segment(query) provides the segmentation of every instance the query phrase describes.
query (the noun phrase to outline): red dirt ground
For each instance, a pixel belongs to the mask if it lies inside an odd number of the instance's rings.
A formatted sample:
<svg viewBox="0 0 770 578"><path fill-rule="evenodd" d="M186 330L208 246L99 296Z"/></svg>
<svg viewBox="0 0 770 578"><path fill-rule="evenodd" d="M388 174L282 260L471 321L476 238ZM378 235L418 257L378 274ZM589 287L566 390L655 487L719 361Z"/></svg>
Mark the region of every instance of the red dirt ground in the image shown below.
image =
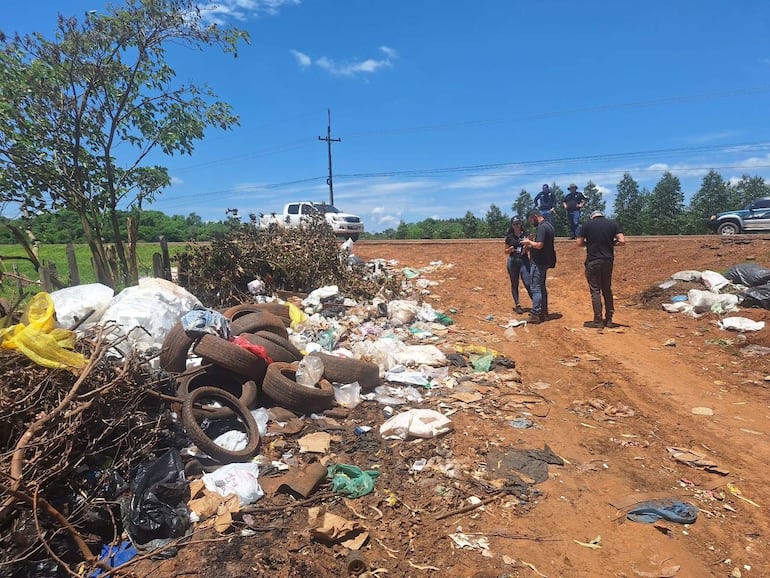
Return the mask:
<svg viewBox="0 0 770 578"><path fill-rule="evenodd" d="M326 510L366 525L371 538L362 551L371 576L424 576L467 577L770 576L770 489L767 466L770 456L770 369L767 357L745 355L740 349L747 344L770 346L770 327L737 342L735 334L718 329L714 313L695 319L662 311L659 300L644 304L640 294L678 271L690 269L724 271L728 266L750 260L770 266L770 239L756 237L731 240L714 237L633 239L617 251L614 281L617 329L602 331L581 326L592 314L582 267L584 250L565 240L557 240L558 266L549 272L550 310L563 316L539 326L516 328L517 341L506 340L503 327L514 315L501 241L356 243L354 253L363 258L397 259L401 266L421 268L439 260L448 265L423 276L438 283L425 300L456 320L442 343L462 342L490 346L514 360L522 383L495 381L495 371L473 377L480 400L462 403L437 388L422 407L457 410L451 416L455 431L435 440L403 442L376 439L369 447L358 446L350 429L359 424L379 425L384 419L375 404L363 404L351 412L331 450L336 461L381 469L375 492L357 500L326 502ZM307 507L290 507L256 514L261 528L254 536L195 534L196 546L183 547L173 559L136 565L139 576L347 576L344 547L313 542L306 529ZM511 449L541 449L546 444L566 462L563 466L549 465L549 480L532 487L538 491L521 501L512 496L494 498L482 508L436 520L436 516L467 506L470 495L488 500L495 467L491 457ZM678 497L701 508L697 521L688 527L671 522L660 528L627 520L622 507L649 497ZM673 446L697 450L729 474L721 475L675 461L666 449ZM457 475L453 479L436 470L408 473L413 460L437 456L456 465ZM460 528L472 538L489 537L488 552L457 549L448 536ZM525 405L511 403L512 396L529 393L543 396L543 403ZM744 308L738 315L770 322L770 311ZM517 430L509 424L516 417L529 417L537 427ZM694 415L695 407L710 407L714 415ZM267 496L257 506L287 503ZM599 537L597 549L584 545Z"/></svg>

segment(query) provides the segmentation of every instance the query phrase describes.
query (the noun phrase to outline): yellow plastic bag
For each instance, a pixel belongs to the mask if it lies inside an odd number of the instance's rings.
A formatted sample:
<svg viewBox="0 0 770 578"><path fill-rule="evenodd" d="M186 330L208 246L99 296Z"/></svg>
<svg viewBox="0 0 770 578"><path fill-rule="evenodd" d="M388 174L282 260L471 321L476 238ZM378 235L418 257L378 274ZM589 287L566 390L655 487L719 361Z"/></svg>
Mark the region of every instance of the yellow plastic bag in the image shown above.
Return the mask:
<svg viewBox="0 0 770 578"><path fill-rule="evenodd" d="M33 297L23 317L24 321L0 332L1 348L17 350L39 365L51 368L81 369L86 366L87 361L83 355L72 351L75 343L75 336L74 332L61 328L57 328L53 301L48 293L40 292Z"/></svg>
<svg viewBox="0 0 770 578"><path fill-rule="evenodd" d="M483 346L473 344L465 346L459 345L455 345L455 350L460 353L466 354L467 355L471 354L486 355L491 355L494 357L498 357L502 355L495 349Z"/></svg>
<svg viewBox="0 0 770 578"><path fill-rule="evenodd" d="M287 303L289 311L289 315L291 320L291 328L295 328L299 324L307 320L307 316L300 308L295 305L291 303Z"/></svg>

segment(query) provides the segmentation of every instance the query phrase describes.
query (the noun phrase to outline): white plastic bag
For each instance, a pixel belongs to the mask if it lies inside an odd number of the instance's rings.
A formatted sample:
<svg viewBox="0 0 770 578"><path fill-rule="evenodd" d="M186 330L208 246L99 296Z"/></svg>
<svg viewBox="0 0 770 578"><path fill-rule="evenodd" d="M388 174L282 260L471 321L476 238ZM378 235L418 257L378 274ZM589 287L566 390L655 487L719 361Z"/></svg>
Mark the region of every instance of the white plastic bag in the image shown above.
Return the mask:
<svg viewBox="0 0 770 578"><path fill-rule="evenodd" d="M433 438L453 430L451 420L439 412L428 409L411 409L393 416L380 426L380 434L385 439L400 439L405 440L410 437L423 438Z"/></svg>
<svg viewBox="0 0 770 578"><path fill-rule="evenodd" d="M254 463L233 463L221 467L211 473L205 473L202 478L206 488L223 496L233 494L237 495L242 506L254 503L263 496L264 492L259 484L258 478L259 472L259 465Z"/></svg>
<svg viewBox="0 0 770 578"><path fill-rule="evenodd" d="M684 271L680 271L672 275L671 278L678 281L682 281L701 282L701 272L693 270L686 270Z"/></svg>
<svg viewBox="0 0 770 578"><path fill-rule="evenodd" d="M99 322L102 316L109 306L114 294L114 290L108 286L97 283L68 287L55 291L50 294L54 304L57 320L60 326L66 329L72 329L88 314L87 319L78 326L79 329L85 329Z"/></svg>
<svg viewBox="0 0 770 578"><path fill-rule="evenodd" d="M747 318L741 317L731 317L729 318L724 318L718 322L719 327L726 330L747 331L758 331L764 329L765 325L764 321L757 322Z"/></svg>
<svg viewBox="0 0 770 578"><path fill-rule="evenodd" d="M336 385L333 386L335 401L341 406L345 408L352 409L359 405L361 401L360 392L360 385L357 381L347 384L338 386Z"/></svg>
<svg viewBox="0 0 770 578"><path fill-rule="evenodd" d="M737 306L739 299L738 295L728 294L720 294L709 291L704 291L696 289L692 289L688 291L688 301L693 307L696 312L700 312L709 311L716 303L721 304L722 308L726 309Z"/></svg>
<svg viewBox="0 0 770 578"><path fill-rule="evenodd" d="M308 387L314 387L319 381L322 378L324 369L323 360L317 356L306 356L299 362L296 374L296 383Z"/></svg>
<svg viewBox="0 0 770 578"><path fill-rule="evenodd" d="M718 293L731 282L725 277L717 272L707 270L701 273L703 282L709 290Z"/></svg>

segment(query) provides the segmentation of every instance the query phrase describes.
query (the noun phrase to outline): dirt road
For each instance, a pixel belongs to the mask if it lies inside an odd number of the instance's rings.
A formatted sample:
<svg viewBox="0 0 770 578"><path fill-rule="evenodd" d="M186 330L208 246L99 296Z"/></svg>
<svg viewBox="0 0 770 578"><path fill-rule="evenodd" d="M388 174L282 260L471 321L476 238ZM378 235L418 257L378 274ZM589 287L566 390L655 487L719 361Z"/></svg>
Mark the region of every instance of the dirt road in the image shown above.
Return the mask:
<svg viewBox="0 0 770 578"><path fill-rule="evenodd" d="M565 240L557 240L558 266L549 272L550 310L562 316L542 325L517 328L517 341L506 340L503 325L518 316L513 312L501 241L392 243L358 242L353 251L362 258L397 259L402 266L421 268L437 261L453 265L423 276L438 283L426 298L438 311L456 310L448 339L493 347L515 361L522 383L499 383L492 378L475 380L476 400L452 405L455 431L441 439L415 443L385 442L371 458L382 471L375 493L333 511L367 525L372 537L364 552L374 576L536 576L561 577L633 576L770 576L770 489L767 465L770 460L770 370L767 357L745 355L745 344L770 346L770 328L736 342L735 335L717 328L713 313L698 319L663 312L658 301L643 303L641 293L682 269L725 271L728 266L750 260L770 266L770 238L741 238L738 243L714 238L631 239L617 254L614 283L619 330L586 329L581 324L592 315L582 264L585 251ZM198 575L344 576L344 549L311 543L301 529L304 517L288 513L281 538L236 538L195 553ZM491 481L494 457L513 449L541 449L546 444L565 461L563 466L549 465L549 476L527 499L493 498L482 508L436 520L437 515L468 504L468 480ZM696 504L700 510L696 523L687 526L671 522L660 527L626 520L624 506L652 497L673 497ZM442 455L457 466L455 477L432 472L408 473L414 459ZM726 475L679 462L670 455L670 447L690 448ZM469 539L488 537L488 550L458 549L448 537L460 528ZM187 548L163 568L169 572L191 569ZM770 322L770 311L744 308L739 315ZM376 408L354 418L353 423L382 423ZM510 400L521 395L542 396L542 404L516 404ZM345 444L335 450L339 457L365 459ZM535 427L520 430L510 425L518 417L530 418ZM714 415L693 414L693 408L708 408ZM476 497L488 500L479 485Z"/></svg>

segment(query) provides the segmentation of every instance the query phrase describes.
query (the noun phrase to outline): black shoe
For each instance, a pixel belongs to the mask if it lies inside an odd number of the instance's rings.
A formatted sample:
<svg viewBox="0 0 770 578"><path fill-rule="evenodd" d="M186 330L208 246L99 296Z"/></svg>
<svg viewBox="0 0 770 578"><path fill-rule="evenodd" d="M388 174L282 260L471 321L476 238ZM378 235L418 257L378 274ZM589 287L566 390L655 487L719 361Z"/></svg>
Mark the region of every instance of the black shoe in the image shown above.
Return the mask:
<svg viewBox="0 0 770 578"><path fill-rule="evenodd" d="M527 321L529 325L530 324L536 325L542 323L541 317L538 315L530 315L530 316Z"/></svg>
<svg viewBox="0 0 770 578"><path fill-rule="evenodd" d="M516 305L515 310L516 313L519 314L523 314L524 311L520 305Z"/></svg>
<svg viewBox="0 0 770 578"><path fill-rule="evenodd" d="M596 320L588 321L584 322L583 325L585 328L594 328L601 329L605 326L603 322L600 318L600 320Z"/></svg>
<svg viewBox="0 0 770 578"><path fill-rule="evenodd" d="M604 325L606 328L610 328L611 329L620 327L620 325L616 323L615 323L610 319L606 320L605 319Z"/></svg>

